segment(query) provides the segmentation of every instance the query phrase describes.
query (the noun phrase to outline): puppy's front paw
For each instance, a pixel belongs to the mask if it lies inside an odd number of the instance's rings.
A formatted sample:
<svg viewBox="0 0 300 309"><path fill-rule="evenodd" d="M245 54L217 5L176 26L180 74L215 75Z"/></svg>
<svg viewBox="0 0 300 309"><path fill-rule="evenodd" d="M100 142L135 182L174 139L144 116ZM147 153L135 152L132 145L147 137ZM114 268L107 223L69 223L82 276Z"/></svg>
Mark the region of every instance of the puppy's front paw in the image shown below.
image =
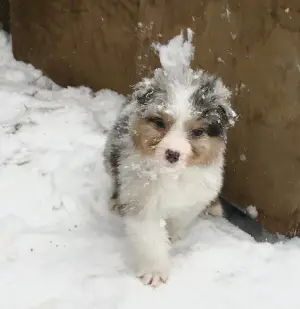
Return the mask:
<svg viewBox="0 0 300 309"><path fill-rule="evenodd" d="M176 243L176 242L181 240L184 239L187 233L186 233L187 231L183 229L175 228L171 223L168 225L168 229L169 239L172 244Z"/></svg>
<svg viewBox="0 0 300 309"><path fill-rule="evenodd" d="M172 233L169 237L170 242L173 244L183 239L184 239L186 233L183 231L177 231L176 233Z"/></svg>
<svg viewBox="0 0 300 309"><path fill-rule="evenodd" d="M162 269L160 270L155 270L143 271L139 272L137 276L138 276L145 285L149 285L153 287L155 287L162 283L167 283L167 282L169 275L169 269Z"/></svg>
<svg viewBox="0 0 300 309"><path fill-rule="evenodd" d="M150 285L154 287L158 286L161 283L166 283L168 279L170 270L170 264L168 259L166 258L165 260L160 263L157 260L156 263L151 262L150 260L145 263L140 264L138 268L137 277L141 279L142 282L146 285Z"/></svg>
<svg viewBox="0 0 300 309"><path fill-rule="evenodd" d="M219 200L215 200L211 205L209 205L204 213L205 215L209 215L217 217L223 217L224 215L224 211L222 206Z"/></svg>

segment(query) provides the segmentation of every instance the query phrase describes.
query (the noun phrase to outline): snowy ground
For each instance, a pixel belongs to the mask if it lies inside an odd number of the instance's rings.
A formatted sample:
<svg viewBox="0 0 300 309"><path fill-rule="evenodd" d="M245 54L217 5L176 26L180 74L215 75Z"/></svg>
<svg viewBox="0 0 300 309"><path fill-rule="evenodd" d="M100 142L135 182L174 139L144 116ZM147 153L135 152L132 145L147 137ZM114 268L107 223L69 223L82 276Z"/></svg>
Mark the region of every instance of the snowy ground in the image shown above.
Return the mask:
<svg viewBox="0 0 300 309"><path fill-rule="evenodd" d="M107 203L110 187L110 181L103 168L102 153L106 129L110 127L123 98L107 89L94 94L87 88L59 88L31 66L15 61L12 56L10 44L4 34L0 32L0 309L82 309L189 308L236 309L281 308L299 309L300 243L298 239L274 245L257 243L247 235L220 219L202 219L192 230L187 239L177 244L172 250L173 269L168 284L155 289L145 286L134 276L127 239L123 235L121 222L107 211Z"/></svg>

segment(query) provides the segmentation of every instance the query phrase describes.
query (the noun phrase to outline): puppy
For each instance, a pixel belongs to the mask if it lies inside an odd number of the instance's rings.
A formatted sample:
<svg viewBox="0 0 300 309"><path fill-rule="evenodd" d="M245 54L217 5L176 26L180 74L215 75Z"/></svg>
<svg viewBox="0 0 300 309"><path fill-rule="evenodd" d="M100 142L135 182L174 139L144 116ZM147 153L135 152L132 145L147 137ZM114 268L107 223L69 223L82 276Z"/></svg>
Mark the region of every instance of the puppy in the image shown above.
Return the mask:
<svg viewBox="0 0 300 309"><path fill-rule="evenodd" d="M112 196L112 208L123 218L126 232L131 242L136 261L137 275L146 284L154 286L167 281L170 270L169 248L171 243L181 238L190 224L216 200L222 187L224 159L227 131L235 123L236 115L230 104L230 92L218 78L205 72L188 69L176 77L160 68L155 70L149 78L145 78L133 87L133 92L122 108L114 126L109 133L104 151L105 165L114 182L114 190ZM160 224L163 219L165 225Z"/></svg>

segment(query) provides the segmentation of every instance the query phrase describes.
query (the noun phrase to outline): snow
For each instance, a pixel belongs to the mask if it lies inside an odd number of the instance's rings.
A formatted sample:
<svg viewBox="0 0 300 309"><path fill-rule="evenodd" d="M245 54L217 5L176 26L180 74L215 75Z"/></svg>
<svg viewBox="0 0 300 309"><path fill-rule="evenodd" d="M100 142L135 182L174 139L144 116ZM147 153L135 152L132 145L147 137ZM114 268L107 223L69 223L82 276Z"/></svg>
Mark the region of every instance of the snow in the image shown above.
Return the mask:
<svg viewBox="0 0 300 309"><path fill-rule="evenodd" d="M129 244L123 232L121 220L108 212L107 205L110 189L110 180L104 170L102 153L107 131L112 124L125 97L108 90L102 90L96 93L85 87L71 88L60 88L31 66L14 60L12 56L10 40L1 32L0 37L0 274L0 309L83 309L188 308L239 309L268 308L277 309L287 308L298 309L300 305L298 291L300 272L300 242L298 238L278 244L257 243L249 236L220 218L203 217L192 229L186 239L179 242L172 248L172 270L169 282L155 289L145 286L134 276Z"/></svg>
<svg viewBox="0 0 300 309"><path fill-rule="evenodd" d="M255 206L251 205L246 208L246 209L248 213L252 218L256 218L258 216L258 212Z"/></svg>
<svg viewBox="0 0 300 309"><path fill-rule="evenodd" d="M192 44L193 32L189 27L187 30L187 41L184 36L182 32L178 35L173 38L166 44L157 43L153 43L152 46L158 54L162 68L168 73L174 74L174 76L178 75L177 79L184 70L190 67L190 63L194 56L194 47Z"/></svg>

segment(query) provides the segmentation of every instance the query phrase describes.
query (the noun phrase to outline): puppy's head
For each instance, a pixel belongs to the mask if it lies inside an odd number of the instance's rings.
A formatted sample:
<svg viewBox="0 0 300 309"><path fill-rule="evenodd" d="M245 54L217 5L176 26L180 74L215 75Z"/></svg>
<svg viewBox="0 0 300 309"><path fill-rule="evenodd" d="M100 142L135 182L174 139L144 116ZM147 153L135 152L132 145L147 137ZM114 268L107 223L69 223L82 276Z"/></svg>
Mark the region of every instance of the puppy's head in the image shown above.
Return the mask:
<svg viewBox="0 0 300 309"><path fill-rule="evenodd" d="M237 116L230 106L230 91L225 87L220 79L201 71L196 72L189 70L180 80L174 79L161 69L156 69L152 78L146 78L135 86L132 98L136 105L136 112L133 123L133 140L138 151L146 156L152 156L161 166L181 167L191 165L206 165L211 164L224 153L226 138L228 128L234 125Z"/></svg>

